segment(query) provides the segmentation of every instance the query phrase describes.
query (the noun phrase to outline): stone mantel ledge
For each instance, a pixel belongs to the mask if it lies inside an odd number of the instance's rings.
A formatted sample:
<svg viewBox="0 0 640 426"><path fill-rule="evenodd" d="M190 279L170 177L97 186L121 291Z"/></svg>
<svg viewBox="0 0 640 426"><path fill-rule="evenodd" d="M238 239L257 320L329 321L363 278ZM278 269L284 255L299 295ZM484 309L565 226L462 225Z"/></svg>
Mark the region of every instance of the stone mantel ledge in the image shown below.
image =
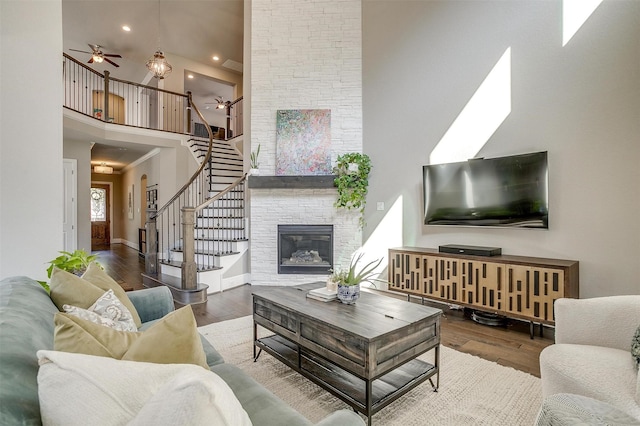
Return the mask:
<svg viewBox="0 0 640 426"><path fill-rule="evenodd" d="M248 178L248 188L253 189L271 189L275 188L294 189L335 188L334 181L336 175L306 175L284 176L273 176L251 175Z"/></svg>

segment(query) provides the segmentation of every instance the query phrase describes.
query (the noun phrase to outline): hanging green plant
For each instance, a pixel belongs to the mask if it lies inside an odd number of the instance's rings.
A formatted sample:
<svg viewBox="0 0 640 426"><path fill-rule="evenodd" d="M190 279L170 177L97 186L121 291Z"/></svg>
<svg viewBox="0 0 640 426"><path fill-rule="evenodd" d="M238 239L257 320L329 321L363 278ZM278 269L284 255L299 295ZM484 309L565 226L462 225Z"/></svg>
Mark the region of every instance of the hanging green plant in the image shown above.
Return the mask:
<svg viewBox="0 0 640 426"><path fill-rule="evenodd" d="M371 168L371 163L370 159L366 154L358 153L348 153L338 156L336 166L332 169L335 175L334 184L338 190L338 197L334 205L336 208L345 208L349 210L355 209L360 211L360 226L364 226L364 211L368 189L368 179Z"/></svg>

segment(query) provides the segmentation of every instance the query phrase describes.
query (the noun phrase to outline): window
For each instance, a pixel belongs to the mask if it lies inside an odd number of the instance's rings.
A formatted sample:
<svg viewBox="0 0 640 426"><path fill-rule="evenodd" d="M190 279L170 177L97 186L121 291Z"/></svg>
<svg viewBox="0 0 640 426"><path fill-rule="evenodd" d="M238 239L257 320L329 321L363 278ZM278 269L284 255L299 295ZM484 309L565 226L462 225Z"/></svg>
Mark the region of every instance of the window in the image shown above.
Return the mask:
<svg viewBox="0 0 640 426"><path fill-rule="evenodd" d="M106 189L100 188L91 188L91 222L102 221L106 221Z"/></svg>

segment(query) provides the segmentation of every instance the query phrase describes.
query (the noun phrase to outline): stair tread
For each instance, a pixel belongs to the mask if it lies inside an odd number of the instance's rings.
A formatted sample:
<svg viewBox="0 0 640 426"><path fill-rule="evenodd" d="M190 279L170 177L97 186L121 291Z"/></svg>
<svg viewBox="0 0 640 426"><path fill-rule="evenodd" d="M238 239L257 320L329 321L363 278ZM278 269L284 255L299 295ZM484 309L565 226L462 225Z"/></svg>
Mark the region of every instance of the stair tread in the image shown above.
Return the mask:
<svg viewBox="0 0 640 426"><path fill-rule="evenodd" d="M196 224L195 229L210 230L243 230L246 228L242 227L235 227L221 226L223 227L217 226L197 226Z"/></svg>
<svg viewBox="0 0 640 426"><path fill-rule="evenodd" d="M249 240L247 238L231 239L223 239L219 238L215 239L197 238L198 237L194 238L196 241L209 241L228 242L232 242L245 241Z"/></svg>
<svg viewBox="0 0 640 426"><path fill-rule="evenodd" d="M160 273L154 274L142 273L143 278L147 278L168 286L185 291L201 291L209 287L207 284L197 283L198 288L185 290L181 288L182 284L181 282L181 278L165 274Z"/></svg>
<svg viewBox="0 0 640 426"><path fill-rule="evenodd" d="M224 256L228 256L237 254L241 253L236 251L228 252L219 252L205 251L197 250L196 248L195 253L197 255L207 255L219 257ZM182 249L181 248L177 248L172 250L174 252L178 253L182 253ZM221 267L219 267L215 269L221 269Z"/></svg>
<svg viewBox="0 0 640 426"><path fill-rule="evenodd" d="M207 266L200 264L196 264L196 268L198 272L204 272L223 269L221 268L223 267L212 266L214 265L207 265ZM163 264L175 267L180 268L182 264L182 262L176 261L168 261L160 260L159 262Z"/></svg>

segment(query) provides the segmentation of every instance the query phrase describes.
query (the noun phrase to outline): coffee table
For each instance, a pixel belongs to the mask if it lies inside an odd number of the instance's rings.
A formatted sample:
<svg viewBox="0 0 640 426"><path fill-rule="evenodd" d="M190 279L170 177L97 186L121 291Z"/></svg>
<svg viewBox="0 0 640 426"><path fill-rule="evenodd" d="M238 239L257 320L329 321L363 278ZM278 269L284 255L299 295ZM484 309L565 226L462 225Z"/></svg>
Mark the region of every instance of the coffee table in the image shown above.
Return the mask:
<svg viewBox="0 0 640 426"><path fill-rule="evenodd" d="M263 350L342 400L367 417L369 426L374 414L424 381L429 380L435 392L439 386L439 358L441 310L363 291L354 306L343 304L338 301L324 302L306 298L309 289L320 287L325 283L312 283L293 287L262 287L253 290L254 347L253 352L255 362ZM431 350L435 351L433 364L416 359L420 355ZM274 332L271 336L258 338L258 325ZM436 384L431 378L436 375Z"/></svg>

